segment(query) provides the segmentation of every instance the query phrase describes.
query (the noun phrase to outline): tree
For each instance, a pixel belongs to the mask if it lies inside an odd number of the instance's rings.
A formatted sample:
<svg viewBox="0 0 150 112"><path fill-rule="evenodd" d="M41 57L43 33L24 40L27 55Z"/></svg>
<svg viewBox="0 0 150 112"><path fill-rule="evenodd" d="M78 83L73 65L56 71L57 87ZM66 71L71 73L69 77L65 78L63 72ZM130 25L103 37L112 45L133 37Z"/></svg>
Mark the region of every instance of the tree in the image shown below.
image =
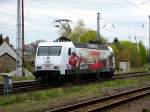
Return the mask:
<svg viewBox="0 0 150 112"><path fill-rule="evenodd" d="M88 31L80 37L80 41L82 42L86 42L87 43L91 41L95 40L96 35L96 31L92 30L90 30Z"/></svg>
<svg viewBox="0 0 150 112"><path fill-rule="evenodd" d="M140 51L138 51L136 43L134 43L127 41L121 41L118 43L114 43L111 45L114 51L115 59L116 63L116 67L118 67L120 61L130 62L131 66L132 67L136 67L142 65L140 64L144 64L143 62L147 63L146 62L146 59L148 59L144 56L146 56L146 50L144 46L143 45L143 44L140 45L139 50Z"/></svg>
<svg viewBox="0 0 150 112"><path fill-rule="evenodd" d="M130 62L130 51L128 49L124 49L120 51L119 56L119 62Z"/></svg>
<svg viewBox="0 0 150 112"><path fill-rule="evenodd" d="M139 56L140 54L142 64L146 64L148 57L147 51L142 42L141 40L139 43Z"/></svg>
<svg viewBox="0 0 150 112"><path fill-rule="evenodd" d="M73 29L69 36L69 39L70 37L71 41L76 42L80 43L79 42L89 43L91 40L94 44L95 43L105 44L107 41L102 35L100 35L100 39L97 43L96 41L96 31L94 30L92 30L88 28L86 28L84 23L83 20L79 19L81 20L78 20L77 24Z"/></svg>
<svg viewBox="0 0 150 112"><path fill-rule="evenodd" d="M115 60L115 64L116 68L119 68L119 51L118 47L114 44L111 44L112 49L113 49Z"/></svg>
<svg viewBox="0 0 150 112"><path fill-rule="evenodd" d="M3 42L3 38L1 33L0 36L0 46Z"/></svg>
<svg viewBox="0 0 150 112"><path fill-rule="evenodd" d="M106 44L107 43L107 39L105 39L105 37L101 35L100 36L100 44Z"/></svg>
<svg viewBox="0 0 150 112"><path fill-rule="evenodd" d="M58 34L60 37L68 37L69 34L68 33L66 29L69 29L70 27L67 23L63 23L63 26L59 26L59 25L57 27L60 27L59 31L58 31ZM64 27L66 27L64 28ZM65 29L65 28L67 28Z"/></svg>
<svg viewBox="0 0 150 112"><path fill-rule="evenodd" d="M128 59L129 63L130 61L131 67L136 67L141 65L141 58L138 51L137 46L137 45L138 44L127 41L122 41L121 43L123 47L123 49L126 49L127 50L126 55L129 55L129 61Z"/></svg>
<svg viewBox="0 0 150 112"><path fill-rule="evenodd" d="M138 51L137 46L137 45L138 44L134 43L133 42L132 47L130 51L130 59L131 67L136 67L141 66L141 58Z"/></svg>
<svg viewBox="0 0 150 112"><path fill-rule="evenodd" d="M92 42L98 43L102 44L106 44L107 40L105 39L104 38L104 37L100 35L100 41L98 42L96 42L96 35L97 35L95 30L92 30L88 29L86 33L80 37L80 41L83 42L87 43ZM100 43L100 42L101 42L102 43Z"/></svg>
<svg viewBox="0 0 150 112"><path fill-rule="evenodd" d="M82 36L87 32L87 28L86 28L84 23L83 20L79 19L81 20L78 20L77 24L72 31L69 36L72 41L77 42L81 42L81 36Z"/></svg>

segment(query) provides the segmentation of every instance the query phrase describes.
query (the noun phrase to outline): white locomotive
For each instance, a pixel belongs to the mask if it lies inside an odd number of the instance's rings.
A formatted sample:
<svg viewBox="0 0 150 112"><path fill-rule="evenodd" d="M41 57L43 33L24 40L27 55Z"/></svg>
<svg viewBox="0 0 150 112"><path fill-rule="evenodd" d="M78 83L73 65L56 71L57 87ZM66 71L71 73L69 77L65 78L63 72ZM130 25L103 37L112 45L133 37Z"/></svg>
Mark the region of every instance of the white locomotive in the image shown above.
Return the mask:
<svg viewBox="0 0 150 112"><path fill-rule="evenodd" d="M35 61L35 70L34 75L35 75L37 79L53 79L53 77L61 79L59 78L62 77L69 77L73 76L73 77L77 76L79 77L84 75L84 77L89 76L103 77L108 78L112 77L113 74L115 69L115 64L113 51L111 47L105 45L89 44L77 44L70 41L68 42L44 42L39 44L37 49Z"/></svg>

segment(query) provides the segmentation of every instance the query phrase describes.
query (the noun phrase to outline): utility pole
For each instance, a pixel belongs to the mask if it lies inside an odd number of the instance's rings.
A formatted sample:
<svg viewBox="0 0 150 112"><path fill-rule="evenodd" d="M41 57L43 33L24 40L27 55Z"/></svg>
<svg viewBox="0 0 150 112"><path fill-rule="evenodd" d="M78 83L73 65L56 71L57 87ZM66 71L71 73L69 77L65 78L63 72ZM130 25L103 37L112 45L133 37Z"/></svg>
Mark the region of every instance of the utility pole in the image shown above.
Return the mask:
<svg viewBox="0 0 150 112"><path fill-rule="evenodd" d="M150 70L150 14L149 17L149 52L148 50L149 54L149 72Z"/></svg>
<svg viewBox="0 0 150 112"><path fill-rule="evenodd" d="M24 0L22 0L22 76L25 76L24 67L25 69L24 56Z"/></svg>
<svg viewBox="0 0 150 112"><path fill-rule="evenodd" d="M17 41L16 39L17 43L16 41L17 45L16 43L17 47L16 45L17 52L17 56L16 71L17 71L16 75L22 76L26 75L24 73L24 67L23 69L24 65L23 67L24 61L23 57L24 53L23 51L24 39L24 12L23 8L24 8L23 0L17 0Z"/></svg>
<svg viewBox="0 0 150 112"><path fill-rule="evenodd" d="M17 63L16 68L17 74L16 75L22 76L22 71L20 71L20 69L22 65L22 59L21 61L22 53L22 47L20 43L21 43L21 1L19 0L17 0L17 41L16 39L17 47L16 45L17 49Z"/></svg>
<svg viewBox="0 0 150 112"><path fill-rule="evenodd" d="M100 41L100 13L97 13L97 36L96 41Z"/></svg>

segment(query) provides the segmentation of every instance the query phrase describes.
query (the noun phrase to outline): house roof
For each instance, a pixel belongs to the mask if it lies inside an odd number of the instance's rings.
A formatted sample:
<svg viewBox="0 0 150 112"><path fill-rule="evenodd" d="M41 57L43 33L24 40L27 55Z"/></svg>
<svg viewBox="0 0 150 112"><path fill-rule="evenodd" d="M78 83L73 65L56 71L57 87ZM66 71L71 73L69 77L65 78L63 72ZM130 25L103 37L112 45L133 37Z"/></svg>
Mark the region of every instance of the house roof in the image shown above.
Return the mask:
<svg viewBox="0 0 150 112"><path fill-rule="evenodd" d="M7 42L3 42L0 46L0 56L1 56L7 53L8 54L15 59L17 59L17 54L16 53L10 46Z"/></svg>

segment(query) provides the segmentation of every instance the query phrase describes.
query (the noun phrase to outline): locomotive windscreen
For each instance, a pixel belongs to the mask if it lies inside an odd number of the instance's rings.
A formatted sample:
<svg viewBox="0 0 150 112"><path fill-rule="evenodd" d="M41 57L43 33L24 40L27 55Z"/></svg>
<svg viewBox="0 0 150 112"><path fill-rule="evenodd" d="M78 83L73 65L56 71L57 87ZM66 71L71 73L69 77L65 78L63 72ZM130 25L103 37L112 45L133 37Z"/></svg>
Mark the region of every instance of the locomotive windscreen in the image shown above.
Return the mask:
<svg viewBox="0 0 150 112"><path fill-rule="evenodd" d="M59 56L61 52L61 48L63 47L59 46L41 46L38 48L38 52L37 55L40 56Z"/></svg>

